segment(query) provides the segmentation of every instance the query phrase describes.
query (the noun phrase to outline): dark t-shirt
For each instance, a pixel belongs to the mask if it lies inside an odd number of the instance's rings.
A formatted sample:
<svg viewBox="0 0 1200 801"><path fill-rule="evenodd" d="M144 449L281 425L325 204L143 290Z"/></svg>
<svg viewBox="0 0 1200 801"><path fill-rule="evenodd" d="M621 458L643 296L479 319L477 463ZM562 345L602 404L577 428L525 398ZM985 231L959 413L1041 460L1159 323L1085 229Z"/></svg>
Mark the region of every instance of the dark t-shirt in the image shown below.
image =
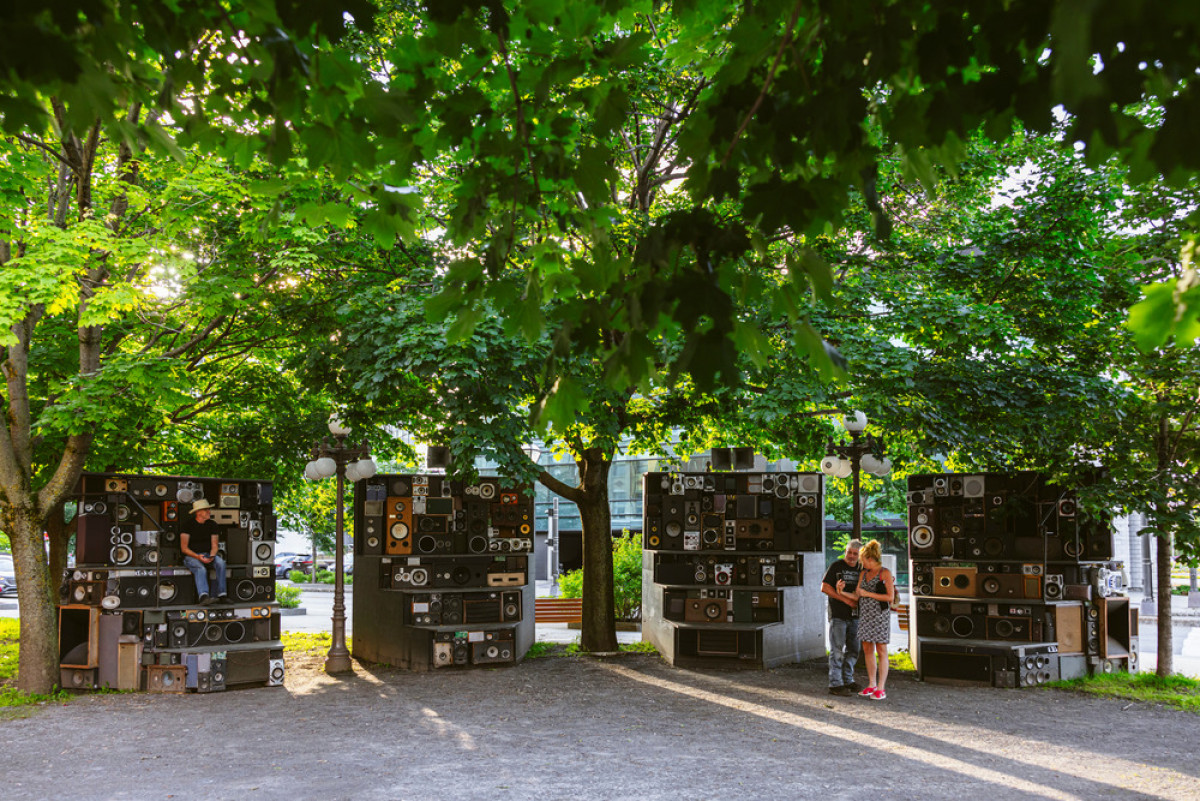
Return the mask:
<svg viewBox="0 0 1200 801"><path fill-rule="evenodd" d="M852 593L857 587L861 570L859 565L851 566L843 559L839 559L830 565L822 581L836 591L838 579L845 581L845 591ZM828 598L831 617L838 619L850 619L856 616L857 611L848 604L834 598Z"/></svg>
<svg viewBox="0 0 1200 801"><path fill-rule="evenodd" d="M213 536L220 537L221 529L211 518L203 524L196 521L194 517L189 516L184 522L181 528L181 533L190 536L187 545L189 550L202 555L212 554L212 540Z"/></svg>

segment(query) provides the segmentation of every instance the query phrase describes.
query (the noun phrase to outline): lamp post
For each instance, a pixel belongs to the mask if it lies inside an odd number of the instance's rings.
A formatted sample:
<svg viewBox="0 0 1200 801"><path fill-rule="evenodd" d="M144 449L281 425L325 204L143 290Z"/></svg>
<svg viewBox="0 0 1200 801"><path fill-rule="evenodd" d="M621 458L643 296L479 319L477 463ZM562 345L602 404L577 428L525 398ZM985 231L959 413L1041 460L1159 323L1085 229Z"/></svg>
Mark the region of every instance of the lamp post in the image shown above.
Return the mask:
<svg viewBox="0 0 1200 801"><path fill-rule="evenodd" d="M890 473L892 465L889 459L875 456L882 453L883 443L872 435L863 433L867 425L866 415L860 411L843 417L842 424L851 437L851 441L847 443L836 442L831 439L828 446L828 455L822 460L821 469L827 476L841 478L853 475L853 506L852 539L861 541L862 527L862 506L860 490L860 469L865 469L874 475L882 477Z"/></svg>
<svg viewBox="0 0 1200 801"><path fill-rule="evenodd" d="M318 480L337 475L336 501L335 584L332 614L332 641L324 666L327 673L334 674L352 671L350 655L345 643L344 564L344 491L346 479L352 483L371 476L376 472L376 465L370 457L367 444L347 445L345 441L351 431L334 415L328 425L333 440L327 437L313 443L311 457L304 471L305 479ZM316 553L314 548L314 565L316 560Z"/></svg>

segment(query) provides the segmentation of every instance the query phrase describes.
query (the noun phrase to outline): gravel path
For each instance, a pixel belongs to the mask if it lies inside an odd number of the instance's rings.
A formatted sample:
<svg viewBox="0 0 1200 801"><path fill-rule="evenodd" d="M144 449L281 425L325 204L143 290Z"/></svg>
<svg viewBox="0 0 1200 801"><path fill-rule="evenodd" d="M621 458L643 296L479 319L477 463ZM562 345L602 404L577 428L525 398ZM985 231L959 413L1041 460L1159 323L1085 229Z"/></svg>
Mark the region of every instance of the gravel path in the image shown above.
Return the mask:
<svg viewBox="0 0 1200 801"><path fill-rule="evenodd" d="M359 666L352 678L336 680L322 674L320 657L290 659L287 687L239 690L209 695L100 694L0 720L0 791L6 799L436 799L796 799L1067 799L1200 799L1200 716L1171 709L1047 690L1009 691L921 684L907 674L894 675L886 702L828 696L822 665L808 664L761 672L700 672L675 669L651 655L628 654L612 658L539 658L508 669L418 674Z"/></svg>

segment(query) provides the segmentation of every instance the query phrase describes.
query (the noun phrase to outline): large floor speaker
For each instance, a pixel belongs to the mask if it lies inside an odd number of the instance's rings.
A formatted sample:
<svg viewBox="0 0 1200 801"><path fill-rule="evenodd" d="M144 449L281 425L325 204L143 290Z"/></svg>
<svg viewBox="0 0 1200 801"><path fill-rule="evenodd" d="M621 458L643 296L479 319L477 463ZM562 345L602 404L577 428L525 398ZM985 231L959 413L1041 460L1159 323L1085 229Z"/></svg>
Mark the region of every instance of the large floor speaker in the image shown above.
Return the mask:
<svg viewBox="0 0 1200 801"><path fill-rule="evenodd" d="M270 651L266 649L261 650L227 651L225 663L226 672L225 681L227 686L255 683L264 683L268 681L270 674Z"/></svg>
<svg viewBox="0 0 1200 801"><path fill-rule="evenodd" d="M59 663L61 667L94 668L99 665L99 607L63 606L59 610Z"/></svg>
<svg viewBox="0 0 1200 801"><path fill-rule="evenodd" d="M1084 650L1084 631L1083 608L1078 604L1058 604L1051 608L1054 617L1057 642L1060 654L1082 654Z"/></svg>
<svg viewBox="0 0 1200 801"><path fill-rule="evenodd" d="M1132 607L1127 597L1099 598L1099 626L1100 656L1104 658L1127 657L1131 654L1131 640L1137 636L1137 607Z"/></svg>
<svg viewBox="0 0 1200 801"><path fill-rule="evenodd" d="M944 650L922 642L919 659L921 680L938 679L972 682L990 685L992 681L992 657L987 654Z"/></svg>
<svg viewBox="0 0 1200 801"><path fill-rule="evenodd" d="M76 542L76 564L81 566L86 565L107 565L112 547L111 541L113 522L108 514L88 514L77 517Z"/></svg>

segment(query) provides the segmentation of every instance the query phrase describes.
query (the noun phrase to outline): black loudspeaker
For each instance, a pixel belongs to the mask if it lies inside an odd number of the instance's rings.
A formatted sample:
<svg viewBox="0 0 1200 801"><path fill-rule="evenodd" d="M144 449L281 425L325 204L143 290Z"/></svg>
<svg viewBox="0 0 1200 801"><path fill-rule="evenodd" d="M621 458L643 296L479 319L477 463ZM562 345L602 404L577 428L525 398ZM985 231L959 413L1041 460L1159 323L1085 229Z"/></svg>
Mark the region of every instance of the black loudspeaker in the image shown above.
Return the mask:
<svg viewBox="0 0 1200 801"><path fill-rule="evenodd" d="M513 631L509 630L484 632L484 640L471 643L471 664L487 664L510 663L515 661L515 645Z"/></svg>
<svg viewBox="0 0 1200 801"><path fill-rule="evenodd" d="M188 570L176 567L172 572L160 572L158 579L157 589L158 607L172 606L190 605L197 603L197 597L194 578Z"/></svg>
<svg viewBox="0 0 1200 801"><path fill-rule="evenodd" d="M754 449L749 447L732 448L734 469L739 470L749 470L754 468Z"/></svg>
<svg viewBox="0 0 1200 801"><path fill-rule="evenodd" d="M359 552L364 555L381 555L383 551L385 517L363 517L363 523L358 534Z"/></svg>
<svg viewBox="0 0 1200 801"><path fill-rule="evenodd" d="M502 605L501 616L503 622L516 622L521 620L522 614L522 604L521 591L508 591L502 594Z"/></svg>
<svg viewBox="0 0 1200 801"><path fill-rule="evenodd" d="M70 690L99 689L98 671L96 668L74 668L62 667L60 671L60 688Z"/></svg>
<svg viewBox="0 0 1200 801"><path fill-rule="evenodd" d="M77 517L76 538L76 566L91 565L109 565L109 554L112 547L111 539L114 523L108 514L88 514Z"/></svg>
<svg viewBox="0 0 1200 801"><path fill-rule="evenodd" d="M712 470L723 471L731 470L733 465L733 453L731 448L713 448L710 452L710 463Z"/></svg>
<svg viewBox="0 0 1200 801"><path fill-rule="evenodd" d="M225 691L227 684L227 659L215 656L211 659L209 675L211 691Z"/></svg>
<svg viewBox="0 0 1200 801"><path fill-rule="evenodd" d="M430 468L449 468L451 465L451 456L449 447L443 446L430 446L427 451L426 465Z"/></svg>
<svg viewBox="0 0 1200 801"><path fill-rule="evenodd" d="M59 662L62 667L92 668L97 666L99 661L99 607L63 606L59 608Z"/></svg>
<svg viewBox="0 0 1200 801"><path fill-rule="evenodd" d="M238 620L195 622L187 624L187 647L206 647L247 643L266 642L271 640L271 620L259 618L255 620L247 619Z"/></svg>
<svg viewBox="0 0 1200 801"><path fill-rule="evenodd" d="M275 600L275 582L273 578L238 578L230 581L227 590L231 599L241 602L256 602L271 601Z"/></svg>
<svg viewBox="0 0 1200 801"><path fill-rule="evenodd" d="M137 609L153 608L159 605L158 592L158 578L154 576L123 576L110 580L108 591L104 605L108 608Z"/></svg>
<svg viewBox="0 0 1200 801"><path fill-rule="evenodd" d="M270 650L262 649L260 650L239 650L226 652L225 666L226 672L225 681L226 687L244 684L252 684L268 682L270 673Z"/></svg>

